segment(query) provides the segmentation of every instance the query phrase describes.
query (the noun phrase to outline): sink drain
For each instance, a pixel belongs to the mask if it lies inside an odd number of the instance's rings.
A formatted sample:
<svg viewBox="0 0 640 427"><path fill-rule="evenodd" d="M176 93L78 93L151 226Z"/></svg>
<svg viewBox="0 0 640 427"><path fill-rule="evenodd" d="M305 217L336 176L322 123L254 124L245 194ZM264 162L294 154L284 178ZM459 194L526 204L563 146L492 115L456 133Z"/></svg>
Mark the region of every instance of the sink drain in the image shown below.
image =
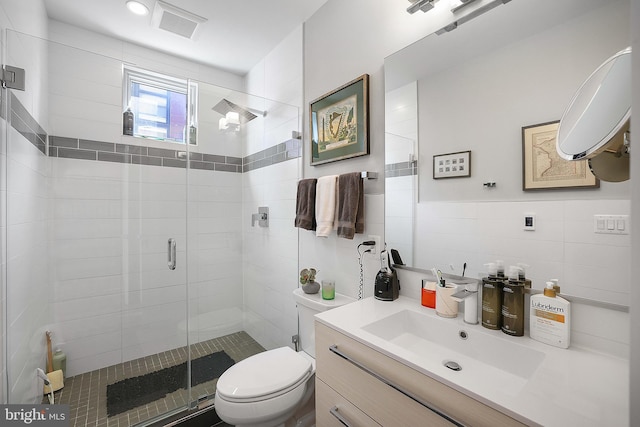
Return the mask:
<svg viewBox="0 0 640 427"><path fill-rule="evenodd" d="M454 371L460 371L462 368L457 362L453 361L446 361L445 363L444 361L444 366Z"/></svg>

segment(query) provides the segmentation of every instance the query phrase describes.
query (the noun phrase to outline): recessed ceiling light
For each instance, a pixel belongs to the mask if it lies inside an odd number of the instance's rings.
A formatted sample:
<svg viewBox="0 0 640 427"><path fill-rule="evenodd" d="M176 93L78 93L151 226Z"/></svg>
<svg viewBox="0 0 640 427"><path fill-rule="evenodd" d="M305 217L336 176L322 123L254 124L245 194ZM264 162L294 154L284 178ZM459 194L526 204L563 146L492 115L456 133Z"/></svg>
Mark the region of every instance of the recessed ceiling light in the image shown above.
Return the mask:
<svg viewBox="0 0 640 427"><path fill-rule="evenodd" d="M128 9L133 13L139 15L148 15L149 11L148 7L144 4L138 1L134 0L127 0L126 3Z"/></svg>

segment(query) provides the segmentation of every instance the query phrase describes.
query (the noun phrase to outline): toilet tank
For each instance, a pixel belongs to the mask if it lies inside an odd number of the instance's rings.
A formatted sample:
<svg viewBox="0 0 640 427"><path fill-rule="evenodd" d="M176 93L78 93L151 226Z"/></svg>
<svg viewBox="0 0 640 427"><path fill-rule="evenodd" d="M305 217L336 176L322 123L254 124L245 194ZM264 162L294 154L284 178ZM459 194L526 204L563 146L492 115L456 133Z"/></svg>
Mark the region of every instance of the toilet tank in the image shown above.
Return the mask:
<svg viewBox="0 0 640 427"><path fill-rule="evenodd" d="M331 300L323 300L320 292L313 294L306 294L300 288L296 288L293 293L297 308L298 314L299 336L299 348L311 356L315 358L315 346L314 315L333 308L341 306L356 300L338 293L335 294L335 299Z"/></svg>

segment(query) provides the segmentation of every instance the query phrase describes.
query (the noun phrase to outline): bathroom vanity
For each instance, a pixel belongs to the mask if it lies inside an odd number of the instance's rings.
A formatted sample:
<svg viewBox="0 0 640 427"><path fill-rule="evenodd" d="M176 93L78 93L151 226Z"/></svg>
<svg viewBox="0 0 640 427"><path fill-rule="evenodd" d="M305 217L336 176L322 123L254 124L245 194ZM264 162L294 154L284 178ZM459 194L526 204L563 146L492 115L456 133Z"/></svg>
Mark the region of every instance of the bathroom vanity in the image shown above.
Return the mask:
<svg viewBox="0 0 640 427"><path fill-rule="evenodd" d="M421 306L418 300L401 296L396 302L385 302L369 298L326 312L316 316L316 416L318 425L382 426L407 426L424 425L507 426L530 425L558 426L577 425L583 426L628 425L628 361L574 347L566 350L544 345L527 337L509 337L499 331L490 331L478 325L466 325L461 318L447 319L438 317L433 310Z"/></svg>

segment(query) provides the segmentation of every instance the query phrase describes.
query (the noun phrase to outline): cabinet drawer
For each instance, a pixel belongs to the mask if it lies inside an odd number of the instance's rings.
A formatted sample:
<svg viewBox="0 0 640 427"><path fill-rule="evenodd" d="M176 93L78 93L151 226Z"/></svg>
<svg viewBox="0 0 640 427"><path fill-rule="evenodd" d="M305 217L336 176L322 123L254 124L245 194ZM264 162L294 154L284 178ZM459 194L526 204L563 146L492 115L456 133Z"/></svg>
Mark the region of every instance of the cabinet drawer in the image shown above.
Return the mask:
<svg viewBox="0 0 640 427"><path fill-rule="evenodd" d="M400 386L414 396L464 425L486 427L523 425L516 420L441 383L320 323L316 322L316 376L381 425L386 426L413 426L418 425L451 426L449 421L371 375L328 349L334 345L340 351L375 373Z"/></svg>
<svg viewBox="0 0 640 427"><path fill-rule="evenodd" d="M343 423L339 421L338 417L343 417L344 421L351 427L359 427L380 426L372 420L372 419L357 408L346 399L320 380L316 379L316 425L324 427L344 427ZM330 412L334 411L335 415Z"/></svg>

